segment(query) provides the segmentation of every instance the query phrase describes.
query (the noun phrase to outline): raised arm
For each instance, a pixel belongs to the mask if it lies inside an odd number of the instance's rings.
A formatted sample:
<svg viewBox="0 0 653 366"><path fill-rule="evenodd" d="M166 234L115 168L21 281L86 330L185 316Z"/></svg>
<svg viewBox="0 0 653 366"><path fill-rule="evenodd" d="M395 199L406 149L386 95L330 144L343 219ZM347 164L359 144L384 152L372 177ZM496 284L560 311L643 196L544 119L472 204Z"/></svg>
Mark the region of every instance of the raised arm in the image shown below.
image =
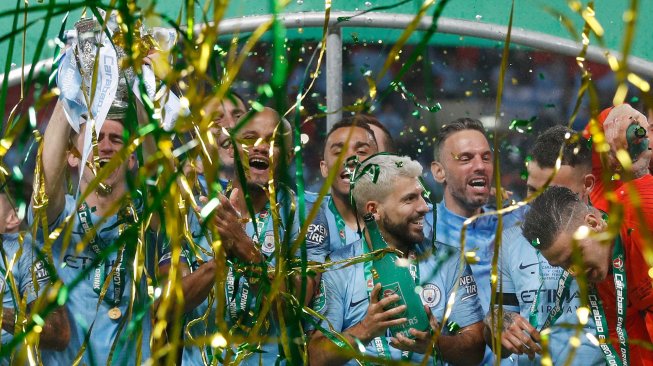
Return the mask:
<svg viewBox="0 0 653 366"><path fill-rule="evenodd" d="M142 143L143 153L145 161L151 156L152 156L157 152L156 142L152 134L147 134ZM139 127L143 127L149 123L150 121L148 114L144 105L138 98L134 98L135 100L136 108L138 123Z"/></svg>
<svg viewBox="0 0 653 366"><path fill-rule="evenodd" d="M56 105L47 127L43 139L43 147L42 162L45 185L45 190L48 200L46 211L49 225L53 222L63 210L65 205L65 189L64 180L67 163L68 144L72 128L68 122L64 112L62 102L58 101Z"/></svg>
<svg viewBox="0 0 653 366"><path fill-rule="evenodd" d="M2 329L7 332L11 334L13 334L15 329L15 313L14 308L9 307L5 307L3 308L2 319Z"/></svg>

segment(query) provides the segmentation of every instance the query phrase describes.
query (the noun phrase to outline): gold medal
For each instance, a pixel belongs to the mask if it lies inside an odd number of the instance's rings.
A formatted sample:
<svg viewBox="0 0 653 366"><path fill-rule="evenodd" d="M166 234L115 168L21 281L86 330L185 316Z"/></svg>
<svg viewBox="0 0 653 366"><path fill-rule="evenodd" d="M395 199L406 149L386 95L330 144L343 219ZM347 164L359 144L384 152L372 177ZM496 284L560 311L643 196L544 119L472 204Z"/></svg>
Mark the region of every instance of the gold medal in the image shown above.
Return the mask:
<svg viewBox="0 0 653 366"><path fill-rule="evenodd" d="M115 320L119 319L120 318L122 314L120 309L118 307L114 307L108 311L108 315L110 319Z"/></svg>

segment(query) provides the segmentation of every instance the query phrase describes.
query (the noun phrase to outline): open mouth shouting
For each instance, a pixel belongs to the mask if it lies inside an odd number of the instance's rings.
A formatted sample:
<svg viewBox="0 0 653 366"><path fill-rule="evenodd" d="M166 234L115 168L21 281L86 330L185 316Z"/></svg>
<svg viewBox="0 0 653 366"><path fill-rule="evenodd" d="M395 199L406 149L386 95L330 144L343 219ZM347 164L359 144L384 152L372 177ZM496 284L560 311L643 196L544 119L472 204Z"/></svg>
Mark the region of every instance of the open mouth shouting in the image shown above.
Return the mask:
<svg viewBox="0 0 653 366"><path fill-rule="evenodd" d="M344 183L348 185L350 184L350 176L351 176L350 172L346 169L339 175L340 180Z"/></svg>
<svg viewBox="0 0 653 366"><path fill-rule="evenodd" d="M480 176L470 178L467 183L468 186L473 192L481 194L489 194L489 179L488 177Z"/></svg>
<svg viewBox="0 0 653 366"><path fill-rule="evenodd" d="M96 167L93 159L91 156L86 162L86 167L92 171L93 171L97 168L98 171L102 169L110 162L111 158L109 157L102 158L98 159Z"/></svg>
<svg viewBox="0 0 653 366"><path fill-rule="evenodd" d="M250 169L251 170L255 172L263 173L263 172L267 171L270 166L270 162L268 158L263 156L250 156L248 161Z"/></svg>
<svg viewBox="0 0 653 366"><path fill-rule="evenodd" d="M104 168L104 166L106 166L110 160L110 158L101 158L98 163L100 169Z"/></svg>
<svg viewBox="0 0 653 366"><path fill-rule="evenodd" d="M101 196L107 196L111 194L113 190L111 177L115 176L119 170L117 168L109 177L107 177L108 181L99 182L96 188L96 192ZM102 170L109 162L111 159L110 157L107 157L98 159L98 170ZM91 162L87 162L88 164L91 164Z"/></svg>

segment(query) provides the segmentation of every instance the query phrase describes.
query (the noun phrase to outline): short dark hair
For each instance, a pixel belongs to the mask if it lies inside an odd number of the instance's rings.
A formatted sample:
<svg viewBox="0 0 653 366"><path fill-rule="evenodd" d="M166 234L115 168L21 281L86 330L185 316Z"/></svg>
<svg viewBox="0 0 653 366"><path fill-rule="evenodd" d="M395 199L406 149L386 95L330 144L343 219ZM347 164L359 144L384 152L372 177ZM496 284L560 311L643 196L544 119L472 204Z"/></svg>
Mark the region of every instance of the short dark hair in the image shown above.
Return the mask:
<svg viewBox="0 0 653 366"><path fill-rule="evenodd" d="M440 161L440 150L446 140L455 133L466 130L475 130L481 132L485 137L485 129L479 120L465 117L459 118L449 123L442 126L435 136L434 151L434 161Z"/></svg>
<svg viewBox="0 0 653 366"><path fill-rule="evenodd" d="M328 138L337 130L341 128L359 127L364 129L369 133L376 144L377 142L373 131L369 126L365 118L360 118L360 115L356 115L354 116L345 118L338 122L334 124L328 132L324 140L322 151L323 157L326 151Z"/></svg>
<svg viewBox="0 0 653 366"><path fill-rule="evenodd" d="M577 194L568 188L560 186L550 186L530 204L530 209L526 214L522 227L523 235L531 244L539 249L545 249L550 247L559 234L568 229L569 224L577 219L575 216L585 212L588 208L587 204L583 203ZM581 210L585 207L585 211Z"/></svg>
<svg viewBox="0 0 653 366"><path fill-rule="evenodd" d="M229 89L225 95L225 97L233 102L235 99L239 100L247 109L247 104L242 96L234 90L233 89Z"/></svg>
<svg viewBox="0 0 653 366"><path fill-rule="evenodd" d="M582 166L592 169L592 150L587 140L581 136L581 134L565 126L559 125L548 129L538 136L531 153L533 159L541 168L554 168L561 147L563 147L561 161L562 165L568 165L573 167Z"/></svg>
<svg viewBox="0 0 653 366"><path fill-rule="evenodd" d="M364 114L360 114L353 117L358 118L362 120L368 124L368 125L372 125L377 127L383 131L385 142L386 147L387 147L385 152L396 153L396 148L395 144L394 139L389 131L383 123L376 118L376 117Z"/></svg>
<svg viewBox="0 0 653 366"><path fill-rule="evenodd" d="M204 100L209 100L214 97L220 86L220 84L216 82L210 77L205 77L201 79L196 81L196 86L199 92L206 99ZM229 88L224 95L223 99L227 99L234 102L234 99L238 99L246 108L247 106L244 98L232 88ZM188 84L188 78L181 78Z"/></svg>

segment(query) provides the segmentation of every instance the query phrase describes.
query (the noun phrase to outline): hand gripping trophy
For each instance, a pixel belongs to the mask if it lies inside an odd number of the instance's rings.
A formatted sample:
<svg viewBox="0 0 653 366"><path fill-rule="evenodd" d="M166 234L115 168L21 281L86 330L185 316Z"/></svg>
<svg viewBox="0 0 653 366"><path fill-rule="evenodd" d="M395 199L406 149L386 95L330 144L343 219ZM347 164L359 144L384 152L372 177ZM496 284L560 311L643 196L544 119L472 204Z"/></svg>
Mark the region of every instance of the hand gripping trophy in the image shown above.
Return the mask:
<svg viewBox="0 0 653 366"><path fill-rule="evenodd" d="M130 59L140 59L153 49L158 49L157 41L144 30L139 21L136 25L133 39L136 47L127 47L125 37L114 12L108 18L104 28L97 19L84 17L75 23L76 38L71 47L67 49L60 59L57 79L67 118L73 129L79 133L81 124L89 123L84 132L84 141L81 159L83 166L87 165L95 174L100 163L95 161L87 163L88 155L93 151L94 160L98 158L96 132L100 131L105 120L124 120L129 105L130 89L134 91L136 97L140 99L139 84L135 83L136 77L133 67L129 64ZM154 99L156 84L153 72L149 67L142 67L142 76L149 99ZM101 183L97 187L98 194L106 195L111 193L111 187ZM125 49L130 49L139 54L128 57Z"/></svg>

